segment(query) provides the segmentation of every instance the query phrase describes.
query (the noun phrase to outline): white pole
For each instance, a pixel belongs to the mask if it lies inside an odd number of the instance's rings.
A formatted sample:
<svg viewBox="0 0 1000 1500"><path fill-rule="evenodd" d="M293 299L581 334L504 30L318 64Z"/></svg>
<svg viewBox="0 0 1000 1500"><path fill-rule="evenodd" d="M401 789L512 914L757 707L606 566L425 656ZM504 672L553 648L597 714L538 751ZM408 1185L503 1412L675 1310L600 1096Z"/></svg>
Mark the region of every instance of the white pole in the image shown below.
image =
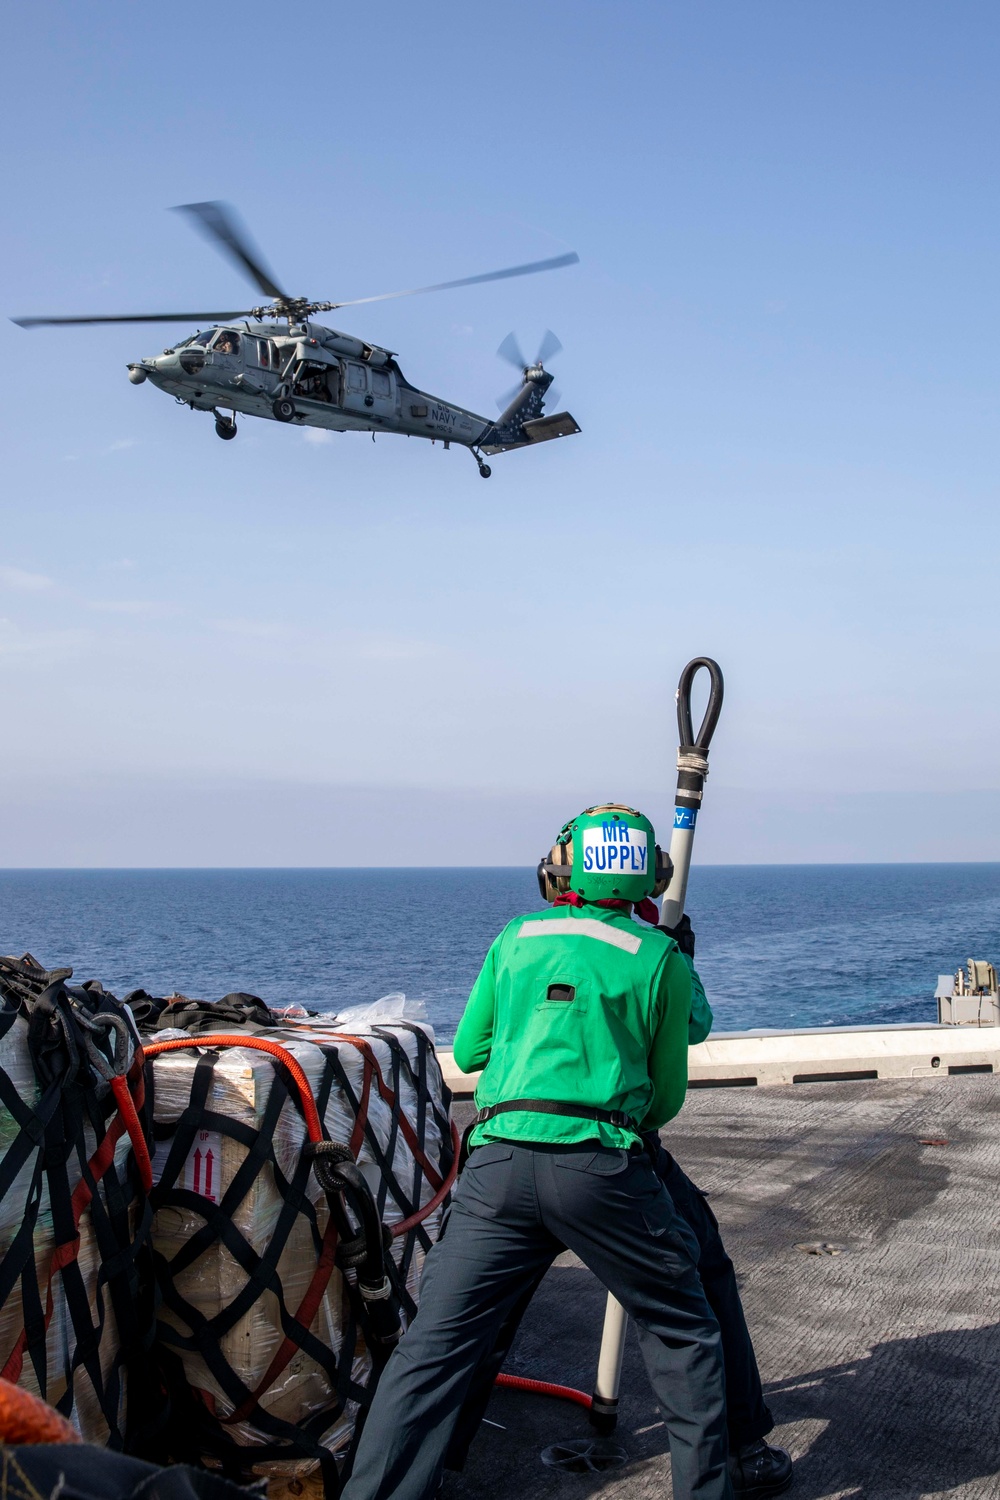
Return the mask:
<svg viewBox="0 0 1000 1500"><path fill-rule="evenodd" d="M676 696L680 743L677 760L678 775L674 821L669 852L674 871L662 899L660 926L675 927L683 914L693 846L695 826L707 770L707 752L721 709L724 682L718 664L707 658L698 658L688 664L682 673ZM610 1432L616 1426L620 1381L628 1319L622 1305L609 1293L607 1301L590 1421L600 1431ZM691 720L690 690L697 671L704 666L712 677L710 697L704 720L695 740Z"/></svg>
<svg viewBox="0 0 1000 1500"><path fill-rule="evenodd" d="M673 928L677 925L683 914L694 839L694 822L687 823L683 819L684 809L675 808L675 821L670 844L670 858L674 868L672 877L662 899L660 925Z"/></svg>
<svg viewBox="0 0 1000 1500"><path fill-rule="evenodd" d="M623 1306L609 1293L607 1299L603 1333L590 1416L591 1424L602 1431L612 1431L616 1424L620 1381L628 1319Z"/></svg>

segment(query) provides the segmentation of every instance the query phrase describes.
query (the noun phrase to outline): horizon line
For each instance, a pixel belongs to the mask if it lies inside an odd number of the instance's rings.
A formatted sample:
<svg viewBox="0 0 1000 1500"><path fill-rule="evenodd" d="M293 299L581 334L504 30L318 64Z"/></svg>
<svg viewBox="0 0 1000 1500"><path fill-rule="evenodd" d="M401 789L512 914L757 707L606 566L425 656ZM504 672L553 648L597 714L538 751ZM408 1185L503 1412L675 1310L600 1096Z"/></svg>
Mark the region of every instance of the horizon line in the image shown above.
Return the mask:
<svg viewBox="0 0 1000 1500"><path fill-rule="evenodd" d="M340 865L136 865L0 866L0 876L17 874L136 873L398 873L423 873L437 871L494 871L535 873L532 865L497 865L450 864L362 866ZM909 860L831 860L705 862L693 865L691 870L726 869L824 869L985 867L1000 866L999 859Z"/></svg>

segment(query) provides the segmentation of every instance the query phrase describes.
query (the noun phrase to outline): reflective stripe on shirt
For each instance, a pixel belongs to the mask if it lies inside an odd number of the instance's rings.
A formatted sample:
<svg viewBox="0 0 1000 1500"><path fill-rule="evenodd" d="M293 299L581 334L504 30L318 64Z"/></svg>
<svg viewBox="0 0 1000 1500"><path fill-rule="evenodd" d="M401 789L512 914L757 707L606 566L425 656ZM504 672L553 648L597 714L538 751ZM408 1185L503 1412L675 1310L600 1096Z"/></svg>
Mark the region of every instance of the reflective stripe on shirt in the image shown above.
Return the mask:
<svg viewBox="0 0 1000 1500"><path fill-rule="evenodd" d="M535 936L551 937L580 935L592 938L634 955L638 953L642 942L641 935L631 934L592 918L566 918L525 921L518 932L518 939Z"/></svg>

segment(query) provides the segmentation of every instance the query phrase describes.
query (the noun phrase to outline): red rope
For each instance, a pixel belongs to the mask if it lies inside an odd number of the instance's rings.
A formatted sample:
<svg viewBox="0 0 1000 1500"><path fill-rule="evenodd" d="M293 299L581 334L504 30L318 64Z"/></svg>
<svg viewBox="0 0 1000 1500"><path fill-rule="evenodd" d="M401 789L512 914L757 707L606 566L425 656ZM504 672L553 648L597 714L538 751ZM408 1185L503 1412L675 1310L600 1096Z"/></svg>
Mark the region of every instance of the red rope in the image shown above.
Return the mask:
<svg viewBox="0 0 1000 1500"><path fill-rule="evenodd" d="M297 1059L285 1048L276 1042L257 1036L210 1033L201 1038L183 1039L178 1038L153 1043L143 1048L146 1057L155 1056L167 1051L225 1047L239 1047L266 1052L285 1065L290 1073L300 1096L308 1137L315 1144L323 1139L322 1125L308 1078Z"/></svg>
<svg viewBox="0 0 1000 1500"><path fill-rule="evenodd" d="M593 1398L581 1391L566 1386L500 1373L496 1378L496 1386L524 1391L535 1394L542 1394L570 1401L589 1409L592 1407Z"/></svg>
<svg viewBox="0 0 1000 1500"><path fill-rule="evenodd" d="M441 1178L420 1147L416 1132L400 1108L395 1093L385 1083L378 1061L365 1039L338 1033L336 1038L354 1046L362 1053L365 1069L362 1103L367 1104L372 1074L376 1077L380 1095L393 1111L398 1113L401 1133L428 1179L437 1189L430 1202L392 1228L393 1237L398 1237L409 1231L435 1210L447 1195L457 1177L460 1142L456 1125L452 1122L453 1163L445 1179ZM287 1067L299 1092L309 1138L314 1143L323 1139L322 1126L309 1081L296 1058L281 1044L262 1037L209 1033L200 1038L167 1040L150 1044L144 1048L145 1057L151 1057L167 1051L207 1047L246 1047L266 1052L280 1061ZM360 1143L354 1144L358 1133L356 1124L350 1147L356 1156ZM359 1108L358 1120L365 1124Z"/></svg>
<svg viewBox="0 0 1000 1500"><path fill-rule="evenodd" d="M363 1144L371 1093L371 1088L374 1069L371 1061L368 1057L364 1057L362 1090L356 1113L355 1122L348 1145L356 1160Z"/></svg>
<svg viewBox="0 0 1000 1500"><path fill-rule="evenodd" d="M111 1081L111 1088L118 1106L118 1112L129 1135L143 1188L147 1194L151 1191L153 1184L152 1166L147 1145L128 1081L124 1076L116 1076ZM138 1054L140 1060L142 1055L140 1050Z"/></svg>
<svg viewBox="0 0 1000 1500"><path fill-rule="evenodd" d="M398 1105L395 1093L385 1082L380 1065L369 1042L363 1038L344 1033L333 1033L334 1037L355 1047L373 1069L379 1093L383 1100L395 1114L398 1110L400 1130L415 1159L428 1179L437 1189L441 1184L441 1178L422 1150L416 1132Z"/></svg>
<svg viewBox="0 0 1000 1500"><path fill-rule="evenodd" d="M0 1379L0 1445L81 1443L82 1439L72 1425L47 1403L4 1379ZM21 1488L11 1485L9 1493L16 1494ZM25 1485L28 1494L33 1493L33 1486Z"/></svg>
<svg viewBox="0 0 1000 1500"><path fill-rule="evenodd" d="M294 1320L305 1329L310 1328L334 1271L338 1234L331 1215L328 1220L323 1240L321 1253L312 1280L294 1316ZM293 1358L300 1346L290 1337L286 1336L257 1387L229 1417L222 1419L224 1426L247 1420L256 1408L259 1402Z"/></svg>
<svg viewBox="0 0 1000 1500"><path fill-rule="evenodd" d="M453 1186L458 1174L461 1144L457 1127L453 1121L451 1127L453 1158L451 1169L431 1200L416 1212L393 1227L391 1233L393 1238L400 1237L411 1230L439 1206Z"/></svg>

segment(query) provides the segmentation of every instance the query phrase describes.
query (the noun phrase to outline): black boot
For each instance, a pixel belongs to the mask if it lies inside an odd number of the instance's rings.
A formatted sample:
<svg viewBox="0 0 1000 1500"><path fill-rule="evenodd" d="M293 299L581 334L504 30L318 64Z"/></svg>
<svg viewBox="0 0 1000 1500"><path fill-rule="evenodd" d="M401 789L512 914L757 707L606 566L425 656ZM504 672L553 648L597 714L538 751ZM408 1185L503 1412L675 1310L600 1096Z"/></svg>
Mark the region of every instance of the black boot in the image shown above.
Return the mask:
<svg viewBox="0 0 1000 1500"><path fill-rule="evenodd" d="M732 1452L729 1461L730 1477L737 1500L755 1500L759 1497L769 1497L781 1493L791 1485L793 1476L791 1456L784 1450L767 1444L764 1439L759 1439Z"/></svg>

